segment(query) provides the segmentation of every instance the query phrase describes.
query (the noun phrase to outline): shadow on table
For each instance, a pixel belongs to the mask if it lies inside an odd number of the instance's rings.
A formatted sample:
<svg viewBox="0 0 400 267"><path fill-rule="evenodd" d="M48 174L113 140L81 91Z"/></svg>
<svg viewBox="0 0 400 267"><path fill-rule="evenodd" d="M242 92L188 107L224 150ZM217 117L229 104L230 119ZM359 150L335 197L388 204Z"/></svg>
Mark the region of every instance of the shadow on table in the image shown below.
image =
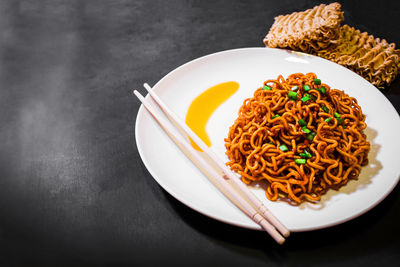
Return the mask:
<svg viewBox="0 0 400 267"><path fill-rule="evenodd" d="M395 193L399 188L399 184L390 195L375 208L363 215L346 223L325 229L307 232L292 233L283 246L279 245L265 233L258 231L241 228L223 223L200 214L187 207L175 199L164 191L166 196L174 210L178 213L185 222L193 228L208 237L211 241L233 250L237 253L241 253L250 257L258 258L266 262L278 264L293 263L300 264L311 264L326 263L328 258L332 258L335 252L335 261L338 261L364 255L368 251L378 251L392 242L398 242L400 239L400 228L394 227L397 216L393 208L400 200L400 195ZM393 227L386 227L387 223L393 224Z"/></svg>

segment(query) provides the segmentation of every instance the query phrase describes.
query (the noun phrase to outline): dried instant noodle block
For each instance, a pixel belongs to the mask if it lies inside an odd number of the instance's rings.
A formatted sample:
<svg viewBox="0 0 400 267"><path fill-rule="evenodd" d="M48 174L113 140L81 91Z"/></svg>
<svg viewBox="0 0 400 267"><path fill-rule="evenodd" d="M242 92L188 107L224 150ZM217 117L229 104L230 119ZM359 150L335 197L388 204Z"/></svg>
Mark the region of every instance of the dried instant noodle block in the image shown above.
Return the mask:
<svg viewBox="0 0 400 267"><path fill-rule="evenodd" d="M384 39L375 38L366 32L361 33L361 32L345 24L341 29L338 39L334 41L329 47L312 53L342 65L352 70L365 78L378 88L381 88L389 84L393 81L400 70L400 50L395 48L395 43L389 43Z"/></svg>
<svg viewBox="0 0 400 267"><path fill-rule="evenodd" d="M331 40L337 39L340 29L340 24L344 19L340 3L333 3L328 5L322 4L311 9L301 12L296 12L286 15L281 15L275 18L275 21L264 40L265 46L270 47L291 48L291 49L305 52L309 52L325 48L330 45Z"/></svg>

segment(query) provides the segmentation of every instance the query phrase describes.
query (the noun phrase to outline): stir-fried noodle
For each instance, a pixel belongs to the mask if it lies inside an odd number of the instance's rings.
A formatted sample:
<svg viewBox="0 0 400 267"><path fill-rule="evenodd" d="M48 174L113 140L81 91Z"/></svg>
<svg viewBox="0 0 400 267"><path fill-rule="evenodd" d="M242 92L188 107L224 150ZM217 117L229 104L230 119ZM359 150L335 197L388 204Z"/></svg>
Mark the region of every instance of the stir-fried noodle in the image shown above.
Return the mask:
<svg viewBox="0 0 400 267"><path fill-rule="evenodd" d="M245 100L239 111L238 117L230 128L228 136L225 140L226 152L230 160L227 164L234 171L241 175L242 181L249 185L251 182L264 180L267 182L266 193L267 198L274 201L281 198L300 203L304 201L317 202L330 188L337 189L346 184L351 179L357 179L362 167L368 163L368 154L370 146L363 131L366 127L365 117L356 99L337 89L331 89L328 85L321 82L314 73L303 74L297 73L291 75L286 79L280 75L276 80L268 80L264 82L264 86L256 90L253 97Z"/></svg>

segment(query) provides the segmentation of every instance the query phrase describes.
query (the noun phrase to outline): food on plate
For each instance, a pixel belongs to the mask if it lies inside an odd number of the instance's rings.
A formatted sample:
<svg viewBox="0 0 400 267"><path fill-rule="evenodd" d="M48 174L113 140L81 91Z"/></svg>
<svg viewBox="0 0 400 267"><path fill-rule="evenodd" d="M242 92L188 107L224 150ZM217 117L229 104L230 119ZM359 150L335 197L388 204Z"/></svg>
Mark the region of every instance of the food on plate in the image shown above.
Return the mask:
<svg viewBox="0 0 400 267"><path fill-rule="evenodd" d="M266 46L271 47L290 48L294 50L299 50L305 52L309 52L325 48L330 45L332 39L336 39L339 33L340 28L340 24L343 20L343 13L341 10L341 5L338 3L333 3L328 5L322 4L311 9L301 12L293 12L292 14L276 16L275 20L264 40Z"/></svg>
<svg viewBox="0 0 400 267"><path fill-rule="evenodd" d="M349 180L358 178L362 167L368 163L368 153L371 147L363 131L366 127L365 116L355 98L348 95L340 89L334 89L324 83L313 73L297 73L289 75L286 79L281 75L275 80L268 80L254 92L254 96L245 100L239 110L238 117L230 128L228 135L225 141L226 153L229 159L228 166L241 176L242 181L247 184L258 182L266 188L265 195L270 200L283 199L295 204L299 204L306 201L317 202L330 189L338 189L346 184Z"/></svg>
<svg viewBox="0 0 400 267"><path fill-rule="evenodd" d="M394 43L389 43L384 39L376 38L366 32L361 33L360 31L348 25L340 25L343 20L343 14L340 3L333 3L329 5L323 4L302 12L295 12L291 14L276 17L273 24L264 40L265 46L275 48L275 47L291 49L316 55L327 59L342 65L357 73L379 88L384 88L393 82L400 70L400 49L397 50Z"/></svg>

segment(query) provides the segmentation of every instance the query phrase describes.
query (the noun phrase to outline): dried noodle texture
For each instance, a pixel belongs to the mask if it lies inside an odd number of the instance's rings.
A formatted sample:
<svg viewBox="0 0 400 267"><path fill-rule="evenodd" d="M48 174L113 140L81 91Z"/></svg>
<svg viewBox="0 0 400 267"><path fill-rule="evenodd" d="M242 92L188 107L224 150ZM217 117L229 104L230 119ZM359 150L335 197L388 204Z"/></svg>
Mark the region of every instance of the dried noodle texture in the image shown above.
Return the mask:
<svg viewBox="0 0 400 267"><path fill-rule="evenodd" d="M400 70L400 50L395 48L395 43L389 43L384 39L375 38L366 32L362 33L354 28L347 25L345 25L341 28L339 37L335 42L325 49L322 49L314 53L319 56L340 64L352 70L362 76L374 85L379 88L385 87L393 81Z"/></svg>
<svg viewBox="0 0 400 267"><path fill-rule="evenodd" d="M341 9L341 5L338 3L333 3L328 5L322 4L311 9L301 12L295 12L291 14L275 17L275 21L264 40L265 45L268 47L290 48L294 50L299 50L305 52L309 52L325 48L329 45L331 41L337 38L340 30L340 25L344 18Z"/></svg>
<svg viewBox="0 0 400 267"><path fill-rule="evenodd" d="M226 153L229 159L228 166L240 175L243 182L247 184L260 181L266 181L266 197L271 200L284 199L294 203L301 203L305 201L316 202L330 189L338 189L352 179L357 179L363 166L368 165L368 153L370 149L370 145L363 130L366 128L365 117L355 98L351 97L341 90L331 88L326 84L319 81L314 73L303 74L296 73L291 75L286 79L280 75L276 80L268 80L263 83L269 87L259 88L254 92L254 96L245 100L239 110L238 117L230 128L228 135L225 141Z"/></svg>

